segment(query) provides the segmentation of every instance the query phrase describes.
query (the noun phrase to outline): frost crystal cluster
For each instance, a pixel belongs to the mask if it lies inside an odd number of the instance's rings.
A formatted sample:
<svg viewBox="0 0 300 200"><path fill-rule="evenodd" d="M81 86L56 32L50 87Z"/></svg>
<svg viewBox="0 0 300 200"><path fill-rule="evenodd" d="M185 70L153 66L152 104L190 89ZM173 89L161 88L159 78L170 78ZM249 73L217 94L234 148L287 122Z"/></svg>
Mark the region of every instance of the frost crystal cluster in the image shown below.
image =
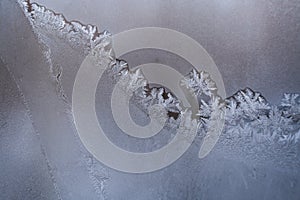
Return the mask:
<svg viewBox="0 0 300 200"><path fill-rule="evenodd" d="M35 28L33 29L39 31L35 33L39 36L37 37L42 37L48 31L55 31L60 37L65 39L69 42L72 47L78 47L79 45L83 46L85 54L94 48L103 41L106 37L110 35L107 31L101 32L103 33L98 32L98 28L93 25L84 25L79 22L75 21L67 21L62 14L57 14L50 10L46 8L35 3L31 3L28 1L24 1L20 0L19 2L25 11L25 13L30 20L31 24Z"/></svg>
<svg viewBox="0 0 300 200"><path fill-rule="evenodd" d="M194 69L182 82L183 85L200 97L199 105L199 134L204 135L221 128L215 122L225 117L225 128L222 133L228 138L237 137L251 137L256 140L261 141L265 141L265 140L287 144L297 142L300 137L300 96L297 94L285 94L279 106L271 106L259 92L255 92L249 88L244 89L239 91L232 96L227 98L224 101L219 95L218 97L216 85L214 82L206 72L198 72ZM209 98L208 100L204 100L203 96L203 94Z"/></svg>
<svg viewBox="0 0 300 200"><path fill-rule="evenodd" d="M19 2L22 6L34 29L36 34L41 41L45 43L47 31L54 32L60 37L67 40L70 46L77 48L81 46L85 55L91 52L98 58L99 64L104 60L110 60L109 69L110 74L114 80L121 81L121 86L123 90L133 92L135 104L139 105L141 109L147 112L155 105L159 104L166 110L169 117L167 123L168 125L182 129L197 126L199 135L206 136L214 132L222 132L227 138L242 137L249 137L261 142L265 140L281 143L292 143L298 141L300 137L300 98L299 94L285 94L279 106L270 105L260 93L247 88L239 91L230 97L223 99L218 95L217 86L208 73L203 71L198 72L194 69L180 82L181 86L187 89L197 97L199 106L199 110L195 121L192 116L185 114L189 112L182 105L179 99L162 87L151 87L140 70L130 70L127 63L122 60L118 60L113 54L111 43L111 35L106 31L100 33L95 25L84 25L75 21L67 21L63 16L36 4L20 0ZM45 52L45 56L50 58L51 50ZM182 122L189 117L192 123ZM225 126L219 123L220 119L225 121Z"/></svg>

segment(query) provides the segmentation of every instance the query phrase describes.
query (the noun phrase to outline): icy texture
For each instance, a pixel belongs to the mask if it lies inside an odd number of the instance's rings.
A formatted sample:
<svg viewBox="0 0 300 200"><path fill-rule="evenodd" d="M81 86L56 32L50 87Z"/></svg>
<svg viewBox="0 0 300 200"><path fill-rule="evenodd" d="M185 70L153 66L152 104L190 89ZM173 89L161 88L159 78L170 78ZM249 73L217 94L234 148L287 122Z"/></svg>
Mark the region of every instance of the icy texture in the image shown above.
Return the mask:
<svg viewBox="0 0 300 200"><path fill-rule="evenodd" d="M227 99L227 108L226 115L227 119L226 122L229 130L227 134L234 135L233 132L238 133L239 136L243 132L247 133L251 132L252 137L266 137L270 140L281 142L290 143L297 142L299 135L299 129L300 127L299 120L293 119L291 115L290 115L286 114L287 108L280 106L270 106L266 101L259 92L255 92L248 88L244 89L235 94L234 96ZM285 94L283 101L292 101L292 99L288 99L287 96L293 97L293 94L289 95ZM294 111L298 109L299 109L300 104L294 106ZM295 116L299 115L299 112L295 111L292 115Z"/></svg>
<svg viewBox="0 0 300 200"><path fill-rule="evenodd" d="M288 118L292 118L294 122L295 121L300 121L300 98L299 94L289 94L285 93L280 105L284 116Z"/></svg>
<svg viewBox="0 0 300 200"><path fill-rule="evenodd" d="M218 96L216 85L207 72L199 72L192 70L180 84L187 88L198 97L200 106L198 116L199 135L204 136L209 135L214 132L221 132L223 125L218 122L225 117L226 123L224 134L233 137L248 136L249 133L253 138L262 137L266 137L274 142L287 143L296 142L299 138L299 95L295 94L285 94L280 106L270 106L261 94L253 91L249 88L240 91L224 100ZM170 117L168 121L173 123L172 127L178 127L180 123L180 115L184 112L181 107L180 101L170 93L166 92L164 88L149 87L145 79L140 70L130 71L126 62L115 58L112 53L108 32L99 33L96 26L82 24L74 21L69 22L60 14L56 14L52 11L45 8L34 3L31 4L27 1L21 1L27 15L36 31L38 36L43 38L46 33L44 29L51 31L56 31L60 38L64 38L74 47L83 47L85 55L92 50L94 54L98 56L100 62L107 56L112 59L110 66L111 75L116 80L122 82L122 90L135 92L135 100L146 113L154 104L160 104L167 110ZM61 70L52 67L51 69L59 83ZM48 49L44 55L48 58L50 53Z"/></svg>
<svg viewBox="0 0 300 200"><path fill-rule="evenodd" d="M0 59L0 92L1 96L0 105L0 175L0 199L59 199L60 197L57 188L57 184L54 180L49 161L45 155L45 149L40 143L40 138L33 125L28 108L24 101L24 96L17 85L4 63ZM16 180L12 185L12 180Z"/></svg>
<svg viewBox="0 0 300 200"><path fill-rule="evenodd" d="M250 123L246 126L256 135L261 135L261 126L268 127L267 124L280 124L286 128L276 127L277 131L272 131L275 125L273 125L268 134L263 134L271 137L277 141L288 140L288 142L295 142L299 137L299 128L297 124L299 116L299 94L285 94L281 104L277 109L271 107L260 93L252 91L249 87L240 91L225 100L226 104L226 110L224 110L224 101L217 94L217 89L216 85L207 72L199 72L192 70L186 78L182 80L181 85L186 87L193 93L200 98L204 95L210 98L207 100L200 99L199 115L200 117L199 123L203 123L206 131L213 128L212 133L216 129L222 129L222 127L217 127L215 121L217 121L225 115L228 135L244 135L240 132L246 132L248 131L240 128L241 124ZM83 46L86 54L92 50L96 53L101 56L113 56L110 50L108 54L102 54L108 49L104 49L109 45L108 32L99 33L96 26L88 25L83 25L78 22L69 22L60 14L58 14L34 3L30 5L29 1L21 2L34 28L40 31L44 29L57 31L60 37L67 39L72 46ZM168 115L177 119L182 111L179 100L170 93L165 92L164 88L150 88L147 83L140 70L130 71L126 62L112 57L113 60L110 66L113 78L119 81L124 82L123 86L125 91L128 90L135 91L135 96L141 98L136 102L141 104L147 110L151 105L160 104L168 111ZM273 115L277 115L285 118L278 122L274 119ZM58 80L59 78L59 69L52 69ZM294 118L293 122L289 122L289 118ZM99 57L99 62L101 62L101 57ZM204 127L200 124L199 127Z"/></svg>
<svg viewBox="0 0 300 200"><path fill-rule="evenodd" d="M25 11L25 13L30 19L30 21L36 30L44 32L49 31L56 31L60 37L67 39L73 47L77 47L80 45L84 45L84 51L88 52L92 49L98 44L101 43L102 39L106 36L107 32L99 33L97 27L92 25L84 25L76 21L67 21L62 14L57 14L50 10L46 9L46 8L35 3L30 3L29 0L25 1L19 0L20 3Z"/></svg>
<svg viewBox="0 0 300 200"><path fill-rule="evenodd" d="M142 109L148 112L149 105L162 104L168 112L170 124L185 130L197 125L199 129L200 140L209 134L212 130L221 128L213 126L216 119L225 117L226 125L220 138L220 142L210 156L203 161L196 160L198 156L188 154L173 165L163 171L143 176L137 176L119 173L104 167L81 147L78 138L74 137L70 117L69 106L58 101L48 85L45 70L37 67L40 63L33 63L33 67L25 66L34 74L25 73L24 77L16 80L25 92L37 129L41 130L46 151L50 161L50 168L57 185L59 195L66 199L74 199L74 194L83 195L92 194L96 191L100 198L123 199L216 199L241 199L246 197L275 199L275 195L282 197L291 194L291 199L297 199L299 188L299 152L295 151L295 144L299 138L299 94L286 94L280 106L270 106L260 94L249 89L239 91L234 95L224 100L219 97L214 84L207 73L193 70L186 78L183 85L199 96L199 120L191 119L190 115L182 115L188 111L181 108L179 100L162 88L150 87L138 71L130 71L125 61L119 61L114 58L109 48L109 34L105 33L98 37L106 39L96 41L97 29L74 22L67 22L62 15L58 15L40 6L23 1L24 8L37 36L48 48L43 49L45 58L50 66L49 71L57 84L59 93L63 98L65 103L71 103L63 87L62 81L68 78L68 67L74 67L70 64L64 68L55 64L54 49L49 44L57 35L68 43L72 48L87 54L93 49L101 61L101 56L105 57L112 56L113 61L111 67L113 76L116 80L125 79L131 84L124 84L126 90L136 90L136 104L140 104ZM14 69L15 65L11 64L16 77L23 77L23 68ZM38 84L45 82L35 93L30 90L36 83L36 79ZM52 116L49 121L43 120L42 111L47 116ZM79 176L80 182L88 184L82 185L71 178ZM57 150L64 149L66 155L61 155ZM42 98L43 91L48 91L47 97ZM284 167L279 170L274 169L279 164ZM248 140L254 144L249 146ZM210 190L217 187L218 191ZM224 161L224 157L231 158ZM34 99L39 99L38 104ZM56 113L61 113L59 118ZM67 144L68 148L62 148ZM50 131L49 126L54 128ZM233 143L239 144L234 147ZM69 115L65 118L63 114ZM67 151L71 148L72 152Z"/></svg>
<svg viewBox="0 0 300 200"><path fill-rule="evenodd" d="M212 81L209 74L206 72L200 72L198 73L195 69L190 72L189 76L182 80L181 84L186 87L190 89L191 92L195 93L196 96L198 96L202 94L204 94L210 97L211 97L217 93L217 88L215 82Z"/></svg>
<svg viewBox="0 0 300 200"><path fill-rule="evenodd" d="M182 84L188 88L198 96L204 94L210 97L210 100L206 101L201 98L198 116L200 117L200 122L203 123L204 127L214 127L214 125L210 124L213 121L218 120L223 117L226 112L226 125L224 134L237 137L250 132L252 137L264 137L275 142L288 143L295 143L299 138L300 125L299 121L300 107L299 94L286 94L285 93L280 106L271 106L259 92L255 92L249 88L239 91L235 94L224 101L219 96L215 96L217 89L214 82L210 78L208 74L204 72L198 72L193 70L187 78L183 80Z"/></svg>
<svg viewBox="0 0 300 200"><path fill-rule="evenodd" d="M41 49L27 22L17 6L8 2L1 2L1 12L13 18L18 25L10 26L10 21L2 21L8 28L1 32L1 42L7 47L1 50L1 56L14 76L16 85L23 92L25 105L28 106L28 112L35 132L37 132L41 139L42 152L47 160L47 170L51 175L51 180L54 184L57 195L57 199L97 199L105 198L105 191L104 186L108 176L106 170L102 166L90 159L90 154L85 150L76 134L69 105L60 95L57 95L57 85L53 83L53 77L49 77L49 69L50 61L47 57L51 51L46 51L44 59ZM53 68L53 72L58 75L62 72ZM24 169L23 174L32 172ZM26 38L26 40L19 40L15 38ZM18 150L22 150L23 146L18 146ZM61 76L57 76L56 79L61 80ZM23 139L27 139L25 135L20 137ZM31 145L34 146L39 145L38 142ZM13 179L9 184L14 185ZM11 149L17 146L11 145ZM13 17L9 12L14 13ZM24 29L18 29L19 26ZM86 186L81 188L82 184ZM11 130L12 134L15 131Z"/></svg>
<svg viewBox="0 0 300 200"><path fill-rule="evenodd" d="M142 110L146 112L149 108L149 112L154 112L150 110L155 105L161 105L166 110L169 117L167 126L177 127L179 125L179 121L175 122L182 109L180 105L180 101L169 92L166 92L163 87L157 88L159 87L150 87L149 84L139 69L133 71L129 69L128 65L125 61L116 59L115 61L111 62L109 72L110 70L110 76L117 81L121 81L121 88L127 92L130 91L135 93L133 98Z"/></svg>

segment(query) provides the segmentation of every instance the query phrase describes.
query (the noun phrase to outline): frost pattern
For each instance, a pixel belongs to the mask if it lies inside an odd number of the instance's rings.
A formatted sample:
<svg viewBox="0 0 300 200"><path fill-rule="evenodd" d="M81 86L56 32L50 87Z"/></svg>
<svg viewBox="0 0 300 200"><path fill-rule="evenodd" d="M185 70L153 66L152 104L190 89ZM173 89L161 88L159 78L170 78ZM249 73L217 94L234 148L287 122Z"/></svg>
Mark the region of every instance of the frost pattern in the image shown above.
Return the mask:
<svg viewBox="0 0 300 200"><path fill-rule="evenodd" d="M291 94L285 93L280 105L281 108L284 116L286 117L290 117L295 121L299 122L300 120L300 95L298 94Z"/></svg>
<svg viewBox="0 0 300 200"><path fill-rule="evenodd" d="M300 99L299 94L285 94L280 105L276 106L270 105L266 100L259 92L255 92L249 88L242 89L232 96L224 99L219 96L215 82L211 79L209 73L202 71L199 72L194 69L182 80L181 85L193 93L200 99L199 104L199 110L196 121L198 129L198 134L202 137L209 136L211 132L219 131L223 130L223 134L228 138L239 137L250 137L258 141L262 141L266 140L285 144L293 143L299 140L300 136ZM84 25L75 21L67 21L63 16L36 4L20 0L22 6L33 27L38 31L37 35L50 31L56 32L59 37L66 39L72 47L76 48L81 47L86 55L91 52L98 58L99 63L109 60L111 60L109 70L111 75L114 80L123 82L122 88L126 91L134 91L134 101L145 111L157 104L162 106L166 110L169 117L167 123L169 125L178 128L184 124L185 128L190 129L189 125L196 122L191 118L192 123L183 123L183 117L187 111L181 106L181 102L172 93L168 92L162 87L150 87L140 70L133 71L129 69L128 65L125 61L116 59L111 48L110 34L106 31L100 33L95 25ZM52 65L53 76L60 81L62 70L56 70ZM225 128L219 126L217 122L223 118L225 121ZM45 56L50 59L50 51L47 51Z"/></svg>
<svg viewBox="0 0 300 200"><path fill-rule="evenodd" d="M146 113L161 111L155 109L157 105L165 109L167 112L168 117L166 126L173 128L179 127L180 121L178 117L181 113L182 109L180 105L180 101L170 92L166 92L165 88L161 87L150 87L148 82L142 73L140 69L134 70L130 70L128 65L125 61L116 59L110 63L109 72L110 76L115 80L121 83L121 89L127 93L134 93L133 98L135 103ZM157 113L154 115L160 116L161 113ZM164 123L164 120L161 121Z"/></svg>
<svg viewBox="0 0 300 200"><path fill-rule="evenodd" d="M217 90L216 84L215 83L210 77L209 73L203 71L199 72L197 72L194 68L184 80L182 80L181 85L186 87L187 88L192 92L196 94L196 96L198 96L204 94L210 97L214 96L216 94Z"/></svg>
<svg viewBox="0 0 300 200"><path fill-rule="evenodd" d="M203 94L211 98L208 100L201 99L199 103L199 111L197 115L199 118L199 135L204 136L210 133L210 130L216 131L221 128L214 122L225 117L225 128L222 133L228 138L239 137L251 137L255 140L260 142L265 140L286 144L294 143L298 141L300 137L300 98L299 94L285 94L279 106L271 106L259 92L255 92L249 88L244 89L239 91L232 96L223 100L220 96L216 95L216 90L215 83L211 80L209 75L205 72L198 72L194 70L183 80L182 84L199 96Z"/></svg>
<svg viewBox="0 0 300 200"><path fill-rule="evenodd" d="M227 129L226 133L233 135L238 132L239 135L243 134L248 134L259 141L265 141L265 140L287 144L296 142L299 138L299 129L300 127L299 120L296 120L295 116L299 116L300 112L299 111L300 106L299 102L290 107L276 106L270 106L259 92L255 92L248 88L245 89L239 92L227 100ZM289 94L285 94L282 102L294 102L293 97L297 95Z"/></svg>
<svg viewBox="0 0 300 200"><path fill-rule="evenodd" d="M108 35L110 35L107 31L99 32L97 27L93 25L88 24L88 25L81 24L80 22L74 21L67 21L63 15L55 13L53 11L35 3L32 3L28 0L19 0L20 5L22 6L24 10L26 15L29 19L31 23L31 25L41 33L44 33L48 31L55 31L58 35L60 37L67 40L72 47L77 47L81 46L86 54L92 49L102 42Z"/></svg>

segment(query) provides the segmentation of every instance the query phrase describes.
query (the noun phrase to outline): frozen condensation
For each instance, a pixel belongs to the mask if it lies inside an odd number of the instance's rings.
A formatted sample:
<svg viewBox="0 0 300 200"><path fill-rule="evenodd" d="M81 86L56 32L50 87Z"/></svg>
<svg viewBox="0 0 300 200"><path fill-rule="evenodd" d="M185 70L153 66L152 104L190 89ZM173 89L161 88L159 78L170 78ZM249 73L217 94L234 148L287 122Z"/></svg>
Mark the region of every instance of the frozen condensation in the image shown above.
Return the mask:
<svg viewBox="0 0 300 200"><path fill-rule="evenodd" d="M204 139L209 137L211 132L222 130L219 143L206 160L198 162L197 157L189 157L188 161L182 159L167 169L151 175L137 176L119 173L106 168L84 150L77 138L77 144L73 137L65 136L71 146L78 145L80 150L73 150L79 155L71 163L78 163L86 168L90 179L85 179L85 173L77 166L78 175L84 183L91 183L92 187L88 184L82 193L108 200L110 196L114 197L125 198L121 188L126 187L131 191L140 191L162 199L182 199L190 197L192 199L214 197L225 193L228 188L244 187L244 193L249 195L264 194L271 196L280 190L273 191L272 188L280 188L284 191L292 191L295 197L299 188L299 149L300 127L300 99L299 94L284 94L280 105L270 105L263 95L248 88L238 91L233 95L225 99L220 98L215 84L207 72L192 70L182 81L182 85L197 96L199 101L199 110L195 117L181 105L181 101L164 87L152 87L147 81L139 70L130 70L128 65L125 61L115 58L111 46L111 36L107 31L99 32L96 26L84 25L75 21L67 21L62 14L57 14L37 4L26 1L19 1L42 47L45 58L49 67L50 78L55 83L56 93L65 104L59 107L69 109L61 111L68 115L68 119L72 117L70 107L69 90L63 81L68 78L69 73L68 68L58 64L60 60L55 60L55 50L51 42L57 38L61 39L73 49L80 52L84 57L92 51L98 58L99 63L110 60L110 66L108 76L117 82L121 81L123 90L134 92L133 99L135 104L146 113L154 112L159 116L161 110L154 105L161 105L166 111L168 118L165 126L182 130L185 139L189 140L189 132L197 129L199 137L195 144L198 152ZM57 158L51 153L47 153L49 157L49 167L57 195L61 199L74 198L70 192L80 188L71 187L72 177L77 176L77 171L64 171L65 163ZM176 193L180 186L172 186L172 190L168 189L173 182L180 182L194 187L186 196ZM58 141L49 135L44 137L45 151L54 151ZM54 122L62 122L63 126L73 126L72 120L61 119ZM36 116L33 120L37 127L41 127L46 123L42 121L35 122ZM224 128L216 122L221 119L225 119ZM267 185L268 190L257 188L258 184ZM40 110L34 110L35 105L31 102L34 116ZM227 157L231 162L217 161ZM216 185L220 186L218 191L211 191ZM74 132L74 127L70 127L67 132ZM47 146L47 140L56 142ZM96 191L97 195L92 195L91 191ZM148 199L145 195L143 197L135 199ZM67 154L72 158L78 155ZM60 178L62 173L66 179ZM59 130L59 128L48 132Z"/></svg>
<svg viewBox="0 0 300 200"><path fill-rule="evenodd" d="M203 71L199 72L194 69L182 80L181 85L196 95L200 99L197 123L199 135L209 135L211 132L224 129L223 134L233 136L244 136L250 134L252 138L262 137L281 143L295 143L299 138L299 120L300 106L298 94L284 94L281 105L277 106L271 106L259 92L255 92L248 88L238 91L233 96L223 99L219 96L215 82L211 79L209 74ZM47 31L55 31L62 38L66 39L70 45L77 48L80 47L84 49L85 54L91 51L100 58L97 60L101 63L104 58L112 60L109 67L111 77L120 82L119 86L127 92L134 93L135 103L140 105L145 112L155 104L160 104L167 110L169 118L168 122L176 123L172 126L179 126L180 122L180 115L187 111L182 109L181 102L171 93L166 91L164 88L150 87L145 78L140 70L130 70L126 61L120 60L114 57L110 42L110 34L106 31L99 33L97 27L90 25L84 25L75 21L68 22L63 16L36 4L28 1L19 1L39 38L43 38L43 35L47 35ZM51 69L59 83L61 69L56 69L52 67ZM50 49L44 53L51 66ZM225 118L225 127L218 122L219 120Z"/></svg>

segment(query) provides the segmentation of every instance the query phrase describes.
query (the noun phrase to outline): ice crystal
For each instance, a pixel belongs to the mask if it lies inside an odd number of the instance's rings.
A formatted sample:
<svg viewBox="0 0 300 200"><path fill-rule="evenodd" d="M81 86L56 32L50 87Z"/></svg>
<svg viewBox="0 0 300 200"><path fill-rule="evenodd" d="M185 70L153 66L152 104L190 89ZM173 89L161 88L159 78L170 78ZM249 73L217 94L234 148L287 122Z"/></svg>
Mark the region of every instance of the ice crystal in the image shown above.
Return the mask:
<svg viewBox="0 0 300 200"><path fill-rule="evenodd" d="M204 94L210 97L214 95L216 93L217 89L215 82L211 79L209 74L208 73L203 71L199 72L197 70L193 69L189 74L189 75L182 80L181 85L186 87L187 88L197 96Z"/></svg>
<svg viewBox="0 0 300 200"><path fill-rule="evenodd" d="M220 96L213 96L208 102L203 100L201 100L199 111L197 114L197 116L199 116L202 121L207 122L212 116L216 111L221 111L222 109L223 113L225 108L225 104L223 101Z"/></svg>
<svg viewBox="0 0 300 200"><path fill-rule="evenodd" d="M200 122L198 123L202 123L202 127L206 132L206 137L212 138L217 137L223 132L223 128L225 119L225 104L221 98L221 97L217 96L213 96L209 101L208 103L203 101L202 102L200 106L199 113L197 114L200 118Z"/></svg>
<svg viewBox="0 0 300 200"><path fill-rule="evenodd" d="M240 137L243 135L249 135L257 141L266 141L283 143L283 144L296 142L299 138L299 131L300 125L293 119L297 112L297 101L298 95L294 94L285 94L280 106L270 106L262 96L260 93L254 92L248 88L238 92L234 95L226 100L227 105L226 114L226 135L231 138L236 136Z"/></svg>
<svg viewBox="0 0 300 200"><path fill-rule="evenodd" d="M237 120L237 118L239 118L246 119L251 121L256 119L261 115L263 115L267 113L270 108L269 104L267 102L263 96L259 93L254 91L249 88L245 88L247 89L241 90L231 97L227 99L227 107L229 111L228 114L227 119L231 121L232 123L232 120Z"/></svg>
<svg viewBox="0 0 300 200"><path fill-rule="evenodd" d="M134 93L137 89L141 87L145 87L147 83L146 79L145 78L140 69L136 69L138 70L128 72L126 75L122 76L121 77L119 81L122 88L124 90L129 94Z"/></svg>
<svg viewBox="0 0 300 200"><path fill-rule="evenodd" d="M283 114L287 117L291 117L296 121L300 121L300 95L298 94L291 94L285 93L280 105L283 111Z"/></svg>
<svg viewBox="0 0 300 200"><path fill-rule="evenodd" d="M194 134L197 130L198 125L197 120L192 118L192 114L191 110L187 109L185 109L185 110L181 112L180 119L180 124L178 130L180 131L177 131L183 135L181 135L187 142L192 143L194 138L193 137L193 132Z"/></svg>
<svg viewBox="0 0 300 200"><path fill-rule="evenodd" d="M153 87L148 90L148 96L146 92L144 101L143 99L142 101L147 105L160 104L164 106L165 109L171 112L176 112L178 113L181 109L180 105L180 101L176 98L170 93L167 93L164 88L157 88Z"/></svg>
<svg viewBox="0 0 300 200"><path fill-rule="evenodd" d="M113 78L116 79L117 79L122 76L126 75L129 71L128 63L126 61L122 60L115 59L117 60L113 60L110 64L110 69L109 69Z"/></svg>
<svg viewBox="0 0 300 200"><path fill-rule="evenodd" d="M58 14L42 6L35 3L30 3L29 1L25 1L19 0L19 2L22 6L31 23L35 30L38 30L40 34L46 35L54 31L60 37L66 39L70 45L76 48L79 47L83 47L84 51L86 54L92 49L96 47L107 35L108 31L99 32L97 27L93 25L87 24L89 25L84 25L79 22L75 21L67 21L62 14Z"/></svg>

